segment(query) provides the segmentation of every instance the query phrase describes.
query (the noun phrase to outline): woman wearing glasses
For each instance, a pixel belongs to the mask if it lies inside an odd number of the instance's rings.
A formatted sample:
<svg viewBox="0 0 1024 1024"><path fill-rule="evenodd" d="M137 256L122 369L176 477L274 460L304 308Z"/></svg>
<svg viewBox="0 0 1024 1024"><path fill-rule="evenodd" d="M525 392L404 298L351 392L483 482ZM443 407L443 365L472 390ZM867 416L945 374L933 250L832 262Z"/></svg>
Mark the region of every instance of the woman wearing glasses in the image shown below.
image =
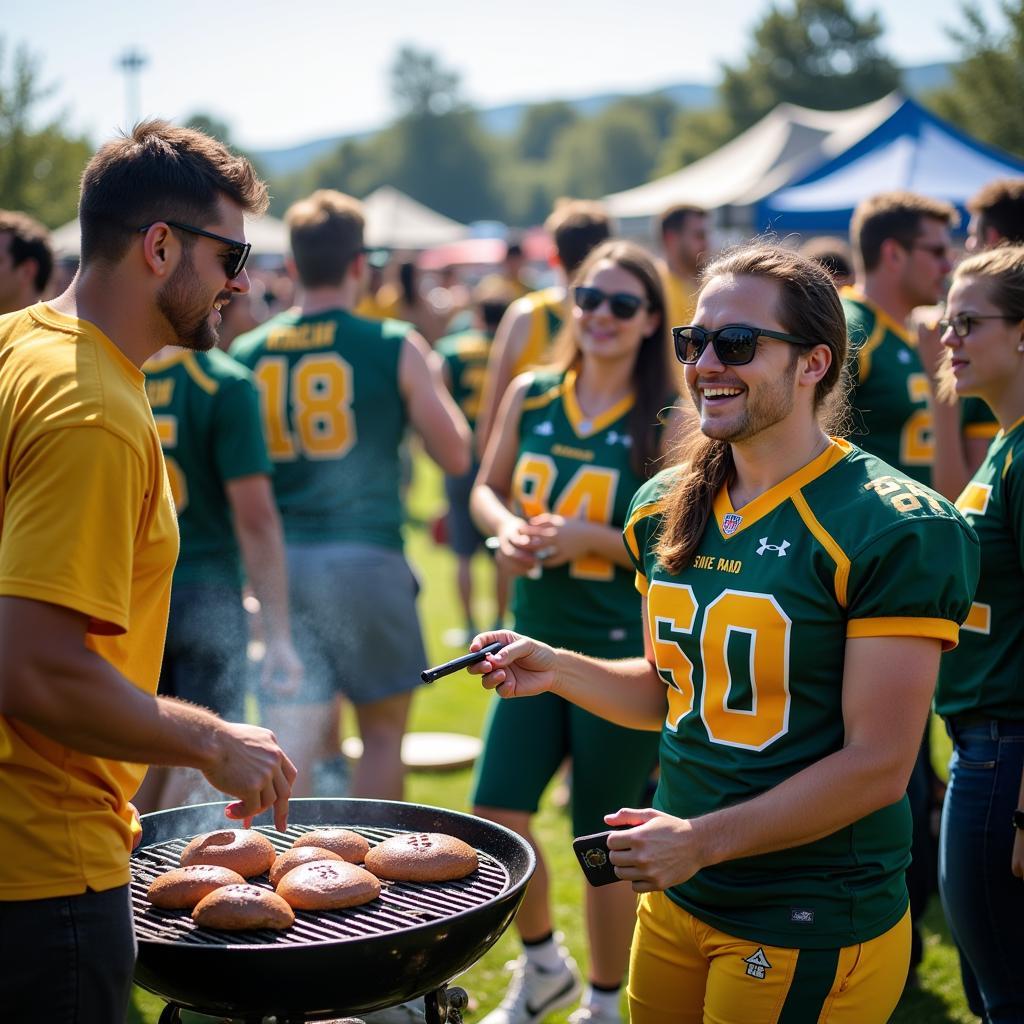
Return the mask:
<svg viewBox="0 0 1024 1024"><path fill-rule="evenodd" d="M557 369L523 375L513 383L500 409L471 502L478 526L498 539L498 559L516 576L513 599L516 627L548 641L602 657L638 656L643 650L639 597L621 533L632 494L658 467L665 431L659 422L676 398L669 362L664 300L657 269L642 249L628 242L607 242L594 249L574 278L572 315L556 348ZM548 694L537 702L493 704L474 793L477 812L506 825L534 842L529 823L544 790L567 755L573 763L573 834L589 834L603 828L603 815L613 808L640 800L657 756L658 733L619 728ZM538 849L538 867L516 922L526 948L502 1006L485 1018L486 1024L514 1024L538 1020L580 996L575 967L553 939L547 871ZM618 1001L635 917L635 898L627 885L587 891L586 905L592 987L572 1021L619 1021Z"/></svg>
<svg viewBox="0 0 1024 1024"><path fill-rule="evenodd" d="M981 397L993 411L1001 429L982 464L956 503L981 541L981 578L959 648L943 659L935 702L955 743L940 837L940 889L951 930L960 950L965 986L972 1011L987 1021L1024 1021L1024 971L1020 961L1024 948L1024 247L1005 247L972 256L958 266L950 290L942 340L948 351L955 395Z"/></svg>
<svg viewBox="0 0 1024 1024"><path fill-rule="evenodd" d="M641 894L628 983L632 1024L811 1021L883 1024L899 1000L909 963L910 927L905 876L911 830L905 790L924 726L942 648L954 644L977 578L977 539L947 501L854 446L828 436L842 405L847 336L840 299L823 269L788 249L756 244L723 255L706 269L693 325L672 331L701 423L678 467L660 472L635 495L624 535L644 594L645 658L602 662L507 632L482 634L473 646L502 638L508 645L473 669L504 698L551 692L626 726L661 729L661 774L653 808L623 808L608 816L610 857L617 874Z"/></svg>

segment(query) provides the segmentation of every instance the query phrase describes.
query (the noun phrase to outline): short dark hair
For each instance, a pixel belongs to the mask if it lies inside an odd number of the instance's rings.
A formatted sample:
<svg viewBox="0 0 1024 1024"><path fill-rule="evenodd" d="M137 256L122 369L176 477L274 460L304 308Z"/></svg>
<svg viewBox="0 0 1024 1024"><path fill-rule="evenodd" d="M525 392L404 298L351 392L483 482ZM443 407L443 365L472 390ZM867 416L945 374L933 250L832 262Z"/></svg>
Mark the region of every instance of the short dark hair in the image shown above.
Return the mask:
<svg viewBox="0 0 1024 1024"><path fill-rule="evenodd" d="M675 204L664 211L660 216L658 221L659 237L663 238L667 231L679 231L684 227L687 219L691 216L706 217L708 212L703 208L692 204Z"/></svg>
<svg viewBox="0 0 1024 1024"><path fill-rule="evenodd" d="M240 206L246 212L257 216L265 212L268 204L267 188L246 158L232 153L219 141L202 132L155 119L138 123L131 133L105 143L88 163L82 177L79 209L82 266L96 260L116 263L123 257L138 229L154 221L172 219L202 227L216 220L218 199L223 195ZM183 245L192 244L183 237Z"/></svg>
<svg viewBox="0 0 1024 1024"><path fill-rule="evenodd" d="M1024 178L997 179L987 184L967 202L967 207L970 213L978 218L979 235L983 235L986 229L992 228L1005 240L1015 244L1024 243Z"/></svg>
<svg viewBox="0 0 1024 1024"><path fill-rule="evenodd" d="M554 208L545 223L545 228L553 237L559 260L567 277L571 278L591 250L611 236L610 218L600 202L563 198L556 201Z"/></svg>
<svg viewBox="0 0 1024 1024"><path fill-rule="evenodd" d="M806 240L799 248L800 254L814 260L826 270L833 278L838 277L848 278L853 276L853 270L849 245L841 238L826 236L821 236Z"/></svg>
<svg viewBox="0 0 1024 1024"><path fill-rule="evenodd" d="M903 249L910 250L921 231L921 220L932 219L954 228L959 222L959 216L952 204L908 191L892 191L874 195L862 201L856 208L851 219L850 232L851 247L867 273L876 270L881 260L882 243L893 238Z"/></svg>
<svg viewBox="0 0 1024 1024"><path fill-rule="evenodd" d="M0 210L0 234L10 234L9 249L13 265L17 267L30 258L36 262L36 271L33 282L35 291L39 294L43 292L52 273L54 260L49 233L45 226L30 216L20 211Z"/></svg>
<svg viewBox="0 0 1024 1024"><path fill-rule="evenodd" d="M365 219L362 204L354 198L336 190L320 189L295 203L286 211L285 220L289 228L292 252L300 281L306 287L336 287L342 283L352 261L363 252Z"/></svg>

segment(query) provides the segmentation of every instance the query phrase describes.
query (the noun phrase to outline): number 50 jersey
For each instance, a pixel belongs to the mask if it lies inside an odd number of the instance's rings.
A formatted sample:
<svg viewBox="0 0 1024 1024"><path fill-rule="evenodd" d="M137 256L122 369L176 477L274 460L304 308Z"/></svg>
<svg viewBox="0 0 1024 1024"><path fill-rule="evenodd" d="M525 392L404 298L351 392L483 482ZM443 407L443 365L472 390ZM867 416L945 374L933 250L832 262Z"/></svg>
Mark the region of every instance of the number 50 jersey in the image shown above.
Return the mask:
<svg viewBox="0 0 1024 1024"><path fill-rule="evenodd" d="M624 533L637 570L637 587L646 594L649 630L658 670L669 688L660 755L662 772L654 806L682 818L696 817L755 797L844 746L842 695L846 638L910 636L938 638L947 649L955 644L977 583L979 556L976 535L948 501L851 444L837 440L812 462L739 510L732 508L726 488L720 492L692 564L675 577L665 572L655 554L664 505L679 470L664 470L636 493ZM830 835L805 845L710 866L667 894L696 917L734 936L795 948L831 948L851 945L880 935L898 922L908 905L903 873L909 860L910 820L906 797ZM898 701L900 678L888 680Z"/></svg>
<svg viewBox="0 0 1024 1024"><path fill-rule="evenodd" d="M274 488L286 540L293 543L359 542L401 549L402 508L399 495L399 448L407 419L398 384L398 365L402 343L411 326L397 321L371 321L340 309L307 316L289 310L234 341L230 354L252 370L260 391L267 451L275 465Z"/></svg>

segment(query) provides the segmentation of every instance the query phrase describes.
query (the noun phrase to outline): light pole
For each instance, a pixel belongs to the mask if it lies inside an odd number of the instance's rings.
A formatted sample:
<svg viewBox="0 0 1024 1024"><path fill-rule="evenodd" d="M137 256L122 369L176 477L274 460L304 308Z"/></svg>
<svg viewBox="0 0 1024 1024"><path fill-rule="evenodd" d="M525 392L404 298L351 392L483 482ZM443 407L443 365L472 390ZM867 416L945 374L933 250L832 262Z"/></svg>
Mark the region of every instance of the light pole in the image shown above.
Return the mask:
<svg viewBox="0 0 1024 1024"><path fill-rule="evenodd" d="M139 119L139 74L148 63L148 58L137 49L128 49L117 59L117 64L125 74L126 88L126 129L130 131Z"/></svg>

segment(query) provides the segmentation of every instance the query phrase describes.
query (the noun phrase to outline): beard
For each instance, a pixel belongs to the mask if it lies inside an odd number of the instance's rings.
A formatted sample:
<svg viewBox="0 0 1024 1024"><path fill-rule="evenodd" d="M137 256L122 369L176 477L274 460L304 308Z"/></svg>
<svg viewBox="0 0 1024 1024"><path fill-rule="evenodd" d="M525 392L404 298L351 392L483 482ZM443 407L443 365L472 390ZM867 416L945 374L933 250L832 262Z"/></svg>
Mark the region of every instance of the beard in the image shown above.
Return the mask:
<svg viewBox="0 0 1024 1024"><path fill-rule="evenodd" d="M700 427L705 436L729 443L745 441L784 420L791 412L794 406L793 384L795 377L799 353L794 351L787 369L775 379L764 383L755 390L746 390L744 408L730 419L713 420L706 424L702 413ZM699 411L703 409L698 389L691 388L691 397Z"/></svg>
<svg viewBox="0 0 1024 1024"><path fill-rule="evenodd" d="M218 344L219 336L209 321L211 305L202 299L202 289L192 261L191 254L187 253L165 285L161 288L156 297L157 306L175 335L177 345L195 351L208 351Z"/></svg>

